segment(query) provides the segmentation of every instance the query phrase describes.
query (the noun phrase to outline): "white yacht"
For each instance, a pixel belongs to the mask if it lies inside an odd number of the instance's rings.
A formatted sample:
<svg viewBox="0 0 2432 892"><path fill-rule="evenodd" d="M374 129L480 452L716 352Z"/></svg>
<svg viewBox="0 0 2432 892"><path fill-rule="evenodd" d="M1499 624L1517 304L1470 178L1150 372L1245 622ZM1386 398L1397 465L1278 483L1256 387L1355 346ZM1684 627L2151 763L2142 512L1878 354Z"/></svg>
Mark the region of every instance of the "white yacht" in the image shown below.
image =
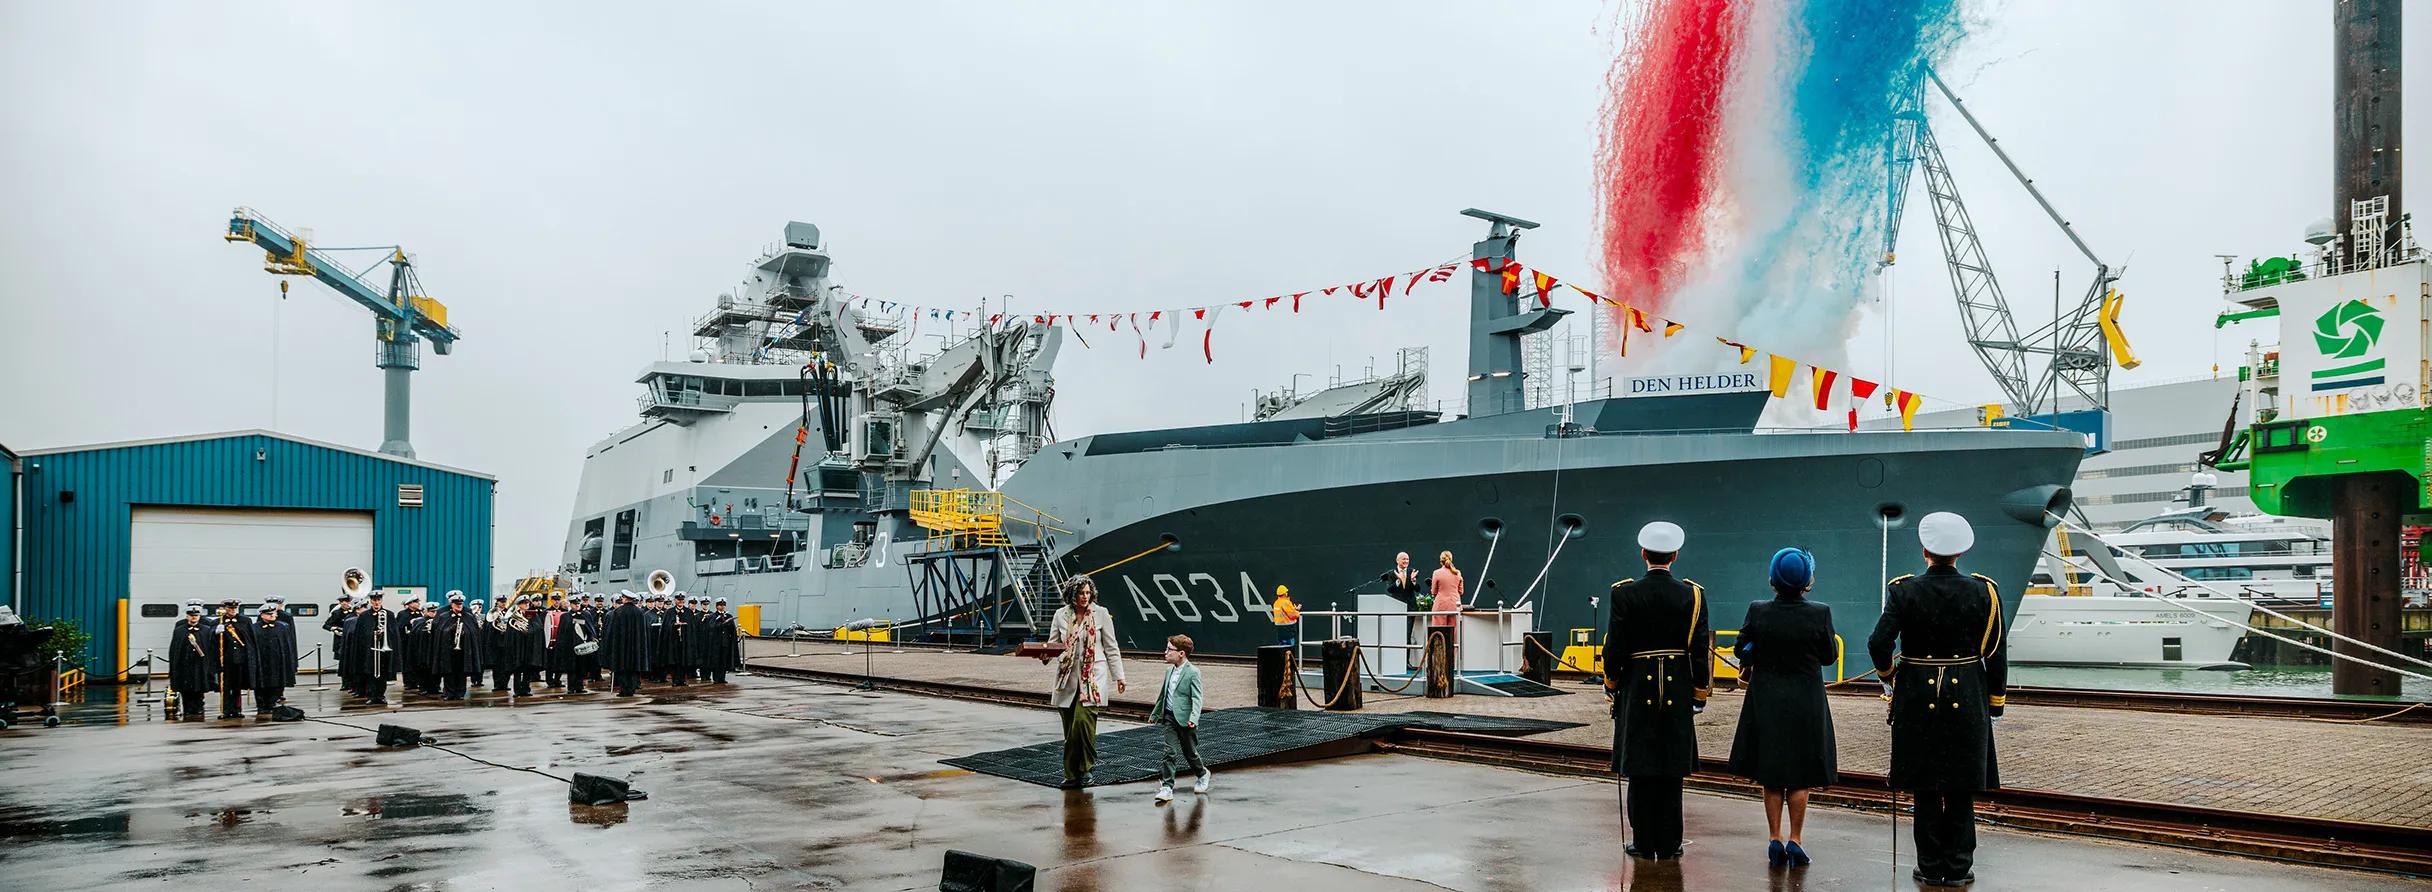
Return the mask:
<svg viewBox="0 0 2432 892"><path fill-rule="evenodd" d="M2015 615L2009 636L2014 661L2027 664L2150 668L2243 669L2232 657L2258 602L2319 603L2328 596L2330 548L2327 533L2318 522L2266 516L2235 517L2205 504L2212 476L2198 473L2188 489L2190 506L2131 523L2122 532L2098 534L2059 527Z"/></svg>

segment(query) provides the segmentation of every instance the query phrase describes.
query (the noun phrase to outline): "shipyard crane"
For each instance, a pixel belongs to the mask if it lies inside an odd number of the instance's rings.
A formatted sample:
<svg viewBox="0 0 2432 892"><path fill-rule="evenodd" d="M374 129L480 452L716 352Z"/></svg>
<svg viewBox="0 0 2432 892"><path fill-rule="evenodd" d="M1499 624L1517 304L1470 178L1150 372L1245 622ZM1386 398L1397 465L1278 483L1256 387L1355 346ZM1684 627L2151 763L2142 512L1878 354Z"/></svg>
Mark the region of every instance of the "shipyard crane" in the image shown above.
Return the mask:
<svg viewBox="0 0 2432 892"><path fill-rule="evenodd" d="M2117 323L2123 297L2112 286L2119 275L2098 256L1934 71L1925 75L2095 269L2091 283L2075 306L2041 327L2021 334L1923 111L1921 95L1898 111L1890 139L1891 172L1886 206L1884 256L1878 268L1891 265L1912 170L1921 168L1968 342L2019 414L2075 429L2059 412L2062 387L2066 386L2098 413L2108 413L2108 373L2113 362L2128 370L2139 365ZM2048 356L2047 375L2036 376L2030 356ZM2099 416L2090 420L2107 432L2108 422ZM2098 438L2107 447L2107 433Z"/></svg>
<svg viewBox="0 0 2432 892"><path fill-rule="evenodd" d="M449 355L462 333L448 324L446 305L423 295L409 255L399 246L323 248L310 245L307 238L273 223L247 207L233 211L224 239L252 243L265 251L265 270L281 276L311 276L374 313L378 347L376 366L384 371L384 412L382 452L410 458L415 455L410 443L410 373L420 368L419 343L427 339L439 355ZM359 270L351 270L334 256L335 252L380 252L380 256ZM386 289L365 279L384 261L391 267Z"/></svg>

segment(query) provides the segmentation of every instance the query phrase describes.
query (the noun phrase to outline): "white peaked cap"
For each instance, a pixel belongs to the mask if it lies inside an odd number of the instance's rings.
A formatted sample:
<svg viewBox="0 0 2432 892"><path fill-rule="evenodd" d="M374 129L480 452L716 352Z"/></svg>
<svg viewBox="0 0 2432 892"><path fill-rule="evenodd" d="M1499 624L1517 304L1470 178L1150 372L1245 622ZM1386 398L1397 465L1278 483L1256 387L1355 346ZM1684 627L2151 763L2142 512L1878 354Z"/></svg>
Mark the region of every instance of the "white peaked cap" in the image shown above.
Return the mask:
<svg viewBox="0 0 2432 892"><path fill-rule="evenodd" d="M466 600L465 594L460 590L450 590L446 596L447 600L451 602L462 601Z"/></svg>
<svg viewBox="0 0 2432 892"><path fill-rule="evenodd" d="M1685 542L1685 531L1677 524L1667 521L1656 521L1647 524L1640 529L1637 540L1639 546L1648 552L1667 553L1680 551Z"/></svg>
<svg viewBox="0 0 2432 892"><path fill-rule="evenodd" d="M1948 512L1936 512L1927 515L1920 521L1918 529L1921 545L1925 551L1935 555L1949 557L1963 554L1973 547L1975 535L1971 525L1961 516Z"/></svg>

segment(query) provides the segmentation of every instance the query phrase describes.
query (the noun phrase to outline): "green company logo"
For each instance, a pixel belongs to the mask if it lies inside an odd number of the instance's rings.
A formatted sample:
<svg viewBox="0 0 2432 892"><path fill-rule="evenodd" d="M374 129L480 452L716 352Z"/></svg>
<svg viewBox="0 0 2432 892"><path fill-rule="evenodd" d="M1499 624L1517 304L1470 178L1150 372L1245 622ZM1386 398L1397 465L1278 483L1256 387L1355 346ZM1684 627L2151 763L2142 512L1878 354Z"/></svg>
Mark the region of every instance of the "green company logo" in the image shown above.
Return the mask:
<svg viewBox="0 0 2432 892"><path fill-rule="evenodd" d="M2362 357L2375 347L2386 321L2378 310L2362 300L2351 300L2334 306L2316 319L2312 336L2319 352L2327 359L2352 360ZM2312 390L2319 391L2383 383L2383 378L2376 374L2386 366L2384 359L2375 359L2315 370L2309 375L2313 380Z"/></svg>

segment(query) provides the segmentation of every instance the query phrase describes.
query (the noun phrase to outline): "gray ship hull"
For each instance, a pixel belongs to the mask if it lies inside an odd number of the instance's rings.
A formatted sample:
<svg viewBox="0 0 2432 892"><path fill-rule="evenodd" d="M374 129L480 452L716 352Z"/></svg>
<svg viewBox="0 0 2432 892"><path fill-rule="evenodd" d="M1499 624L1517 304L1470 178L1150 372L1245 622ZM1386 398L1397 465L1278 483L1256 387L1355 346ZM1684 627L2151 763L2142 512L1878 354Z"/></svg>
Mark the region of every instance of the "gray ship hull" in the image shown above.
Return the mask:
<svg viewBox="0 0 2432 892"><path fill-rule="evenodd" d="M1172 538L1176 546L1101 572L1096 578L1128 648L1157 649L1166 634L1189 634L1209 652L1241 653L1274 640L1265 606L1276 585L1289 585L1305 608L1351 607L1353 593L1377 593L1397 551L1409 551L1414 567L1432 571L1438 551L1451 551L1480 607L1527 601L1539 611L1538 628L1556 632L1600 626L1600 598L1612 582L1642 574L1633 539L1640 525L1659 518L1682 524L1690 537L1678 570L1707 587L1717 628L1737 627L1745 602L1769 596L1764 571L1774 550L1795 545L1816 553L1819 573L1812 599L1831 605L1856 666L1877 613L1884 576L1915 572L1921 560L1913 521L1934 510L1959 512L1977 527L1979 541L1962 566L1997 579L2011 611L2047 534L2044 511L2065 509L2083 441L2069 433L1994 430L1783 434L1652 432L1558 438L1496 435L1458 422L1328 441L1225 448L1173 448L1093 455L1086 440L1052 446L1007 484L1007 493L1065 520L1079 534L1061 556L1068 572L1091 571Z"/></svg>

